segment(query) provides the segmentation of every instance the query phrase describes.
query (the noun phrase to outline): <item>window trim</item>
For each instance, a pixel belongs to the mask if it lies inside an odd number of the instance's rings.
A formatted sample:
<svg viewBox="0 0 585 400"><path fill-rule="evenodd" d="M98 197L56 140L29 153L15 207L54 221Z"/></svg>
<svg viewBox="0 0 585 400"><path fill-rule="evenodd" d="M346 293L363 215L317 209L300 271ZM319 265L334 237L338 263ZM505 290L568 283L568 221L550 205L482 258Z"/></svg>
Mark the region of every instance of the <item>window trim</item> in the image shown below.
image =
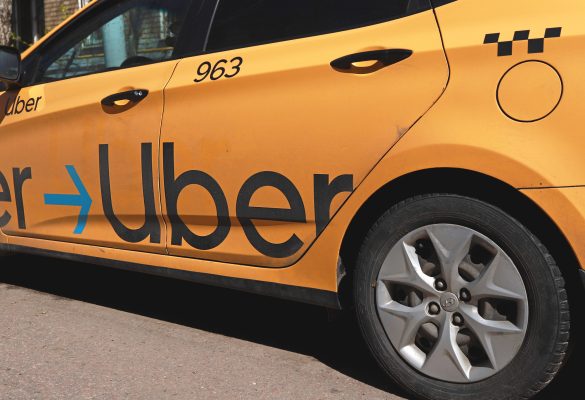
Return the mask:
<svg viewBox="0 0 585 400"><path fill-rule="evenodd" d="M302 34L280 39L250 44L242 46L228 47L217 49L209 50L208 45L211 34L217 15L217 11L221 2L226 0L217 0L216 10L214 12L209 26L209 30L204 45L204 54L210 54L224 52L233 50L249 48L277 43L287 42L302 39L315 37L354 30L386 23L404 18L417 14L433 10L432 0L413 0L418 7L411 7L414 9L408 11L403 15L390 18L382 18L378 21L349 26L339 29L324 31L308 34ZM456 0L446 0L451 2Z"/></svg>
<svg viewBox="0 0 585 400"><path fill-rule="evenodd" d="M23 61L24 78L21 83L22 87L27 87L83 77L151 65L149 64L121 67L114 70L105 70L82 75L67 77L49 82L38 81L40 72L39 68L43 58L55 51L56 47L84 24L92 20L96 14L106 12L110 8L120 4L120 0L102 0L82 13L45 40L30 54ZM216 0L185 0L190 2L186 14L186 22L177 36L177 44L171 58L151 63L154 64L176 60L183 58L186 53L195 52L202 53L205 41L205 36L210 20L210 15L205 13L209 8L204 6L209 3L216 3ZM202 29L192 29L201 25L206 29L201 33Z"/></svg>

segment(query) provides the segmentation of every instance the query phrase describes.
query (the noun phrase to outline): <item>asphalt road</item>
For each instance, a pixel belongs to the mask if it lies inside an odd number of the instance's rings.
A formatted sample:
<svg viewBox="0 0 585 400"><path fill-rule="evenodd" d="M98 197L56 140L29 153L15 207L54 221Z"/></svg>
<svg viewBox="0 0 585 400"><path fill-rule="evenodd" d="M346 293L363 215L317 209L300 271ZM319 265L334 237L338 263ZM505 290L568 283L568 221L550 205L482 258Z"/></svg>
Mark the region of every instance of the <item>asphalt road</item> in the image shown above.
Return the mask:
<svg viewBox="0 0 585 400"><path fill-rule="evenodd" d="M326 312L320 308L183 282L82 264L32 257L12 257L1 260L0 270L0 399L18 400L87 399L295 399L400 399L400 390L388 383L368 353L352 318L347 316L328 323ZM578 367L570 367L540 399L574 398L569 393L577 393Z"/></svg>

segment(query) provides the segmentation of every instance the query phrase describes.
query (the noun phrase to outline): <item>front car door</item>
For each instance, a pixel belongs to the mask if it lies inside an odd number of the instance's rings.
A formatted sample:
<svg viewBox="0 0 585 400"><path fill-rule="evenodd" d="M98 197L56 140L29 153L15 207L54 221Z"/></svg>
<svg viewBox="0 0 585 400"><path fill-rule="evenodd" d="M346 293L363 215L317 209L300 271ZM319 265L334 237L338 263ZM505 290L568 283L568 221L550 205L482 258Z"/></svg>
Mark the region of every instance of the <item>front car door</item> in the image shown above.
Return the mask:
<svg viewBox="0 0 585 400"><path fill-rule="evenodd" d="M168 227L169 253L173 255L256 266L285 267L298 260L326 227L332 217L376 164L440 96L448 81L448 68L436 20L429 0L302 0L287 2L272 0L219 0L204 54L181 60L165 92L165 112L162 131L163 201Z"/></svg>
<svg viewBox="0 0 585 400"><path fill-rule="evenodd" d="M165 252L164 225L161 220L158 184L158 147L163 106L163 88L170 78L177 63L180 31L185 24L191 1L186 0L122 0L96 3L31 54L26 61L25 88L0 94L2 118L0 125L0 184L6 212L0 222L2 231L8 235L154 252Z"/></svg>

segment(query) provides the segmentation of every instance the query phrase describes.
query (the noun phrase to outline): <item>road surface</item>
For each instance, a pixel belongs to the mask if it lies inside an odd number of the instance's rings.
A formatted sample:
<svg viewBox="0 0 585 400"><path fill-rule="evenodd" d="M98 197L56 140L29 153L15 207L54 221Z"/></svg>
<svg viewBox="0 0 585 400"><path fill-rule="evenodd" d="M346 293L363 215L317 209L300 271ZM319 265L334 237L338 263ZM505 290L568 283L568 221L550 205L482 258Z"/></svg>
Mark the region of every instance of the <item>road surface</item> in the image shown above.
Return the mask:
<svg viewBox="0 0 585 400"><path fill-rule="evenodd" d="M368 353L354 322L348 316L329 323L326 314L321 308L183 282L95 266L42 258L21 256L2 259L0 270L0 400L105 399L251 399L353 399L401 399L399 389L389 384ZM540 399L557 398L577 389L577 372L569 372Z"/></svg>

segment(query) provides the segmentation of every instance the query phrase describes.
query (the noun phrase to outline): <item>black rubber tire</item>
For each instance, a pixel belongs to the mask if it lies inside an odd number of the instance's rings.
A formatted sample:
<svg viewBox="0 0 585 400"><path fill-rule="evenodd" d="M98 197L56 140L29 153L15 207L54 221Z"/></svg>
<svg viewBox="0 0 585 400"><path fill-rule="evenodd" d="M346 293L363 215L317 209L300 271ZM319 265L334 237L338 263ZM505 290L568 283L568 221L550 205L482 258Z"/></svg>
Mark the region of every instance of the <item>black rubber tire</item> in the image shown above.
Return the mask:
<svg viewBox="0 0 585 400"><path fill-rule="evenodd" d="M448 399L452 400L465 399L482 400L529 399L550 383L564 362L568 346L570 325L569 305L562 275L553 258L539 240L516 220L501 210L486 203L475 199L447 194L432 194L409 199L391 208L371 228L360 250L354 278L354 291L357 319L365 339L373 355L392 380L416 398L434 400ZM401 358L386 335L378 316L375 300L375 283L383 261L392 247L407 234L421 227L440 223L456 224L474 229L494 241L512 258L522 277L528 294L529 310L528 330L522 347L511 363L494 376L480 382L459 384L432 379L414 369Z"/></svg>

